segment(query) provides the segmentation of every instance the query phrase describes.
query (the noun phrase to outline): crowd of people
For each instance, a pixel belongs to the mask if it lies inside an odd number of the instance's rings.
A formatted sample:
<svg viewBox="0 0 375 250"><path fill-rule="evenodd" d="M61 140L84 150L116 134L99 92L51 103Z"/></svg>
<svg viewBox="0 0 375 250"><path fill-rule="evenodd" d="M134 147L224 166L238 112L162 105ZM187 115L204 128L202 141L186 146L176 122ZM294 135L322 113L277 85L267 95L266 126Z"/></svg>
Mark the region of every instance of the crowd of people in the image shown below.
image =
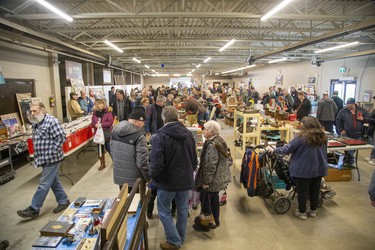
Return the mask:
<svg viewBox="0 0 375 250"><path fill-rule="evenodd" d="M72 120L87 114L92 114L92 126L96 130L102 127L105 139L104 145L99 145L100 170L105 169L105 153L108 152L113 162L113 181L121 190L125 182L131 191L137 178L141 178L153 190L147 212L147 217L151 220L155 199L157 198L158 214L164 228L166 240L159 245L163 249L179 249L183 244L186 237L186 229L192 190L200 192L201 214L195 218L193 228L197 231L207 231L220 227L220 205L219 192L225 190L231 179L229 165L231 161L229 146L220 135L221 127L215 120L220 114L215 112L210 121L210 112L213 107L220 109L221 105L228 96L235 96L246 105L262 102L265 108L296 113L302 125L300 132L289 144L271 151L278 154L292 154L290 166L290 175L294 177L298 193L298 208L294 213L299 219L306 220L307 216L316 217L321 178L327 174L327 166L320 163L327 162L327 137L323 130L356 139L363 137L364 122L370 123L367 133L370 143L374 144L375 112L370 113L357 105L354 98L350 98L344 103L335 90L331 99L326 92L319 101L316 117L309 116L311 109L311 103L305 92L292 88L290 92L286 89L271 87L261 97L254 87L234 89L220 86L203 91L200 87L184 88L171 88L162 86L154 90L151 86L142 90L133 89L127 96L122 89L110 88L108 102L102 99L94 102L86 96L86 91L81 91L80 97L72 91L68 105L68 111ZM63 158L62 145L65 140L65 133L57 119L47 114L44 105L40 102L31 104L31 121L33 125L33 135L35 164L43 169L38 188L29 207L16 213L23 218L34 218L38 216L49 189L53 189L58 205L53 212L59 213L68 207L70 202L59 180L57 171ZM202 126L205 142L198 160L196 144L193 135L179 119L192 115L196 116L198 123ZM344 160L346 164L353 164L353 152L346 151ZM375 206L374 179L369 190L374 207ZM375 164L375 153L374 148L368 160L370 164ZM306 209L306 202L310 198L310 208ZM177 211L177 220L174 224L173 217Z"/></svg>

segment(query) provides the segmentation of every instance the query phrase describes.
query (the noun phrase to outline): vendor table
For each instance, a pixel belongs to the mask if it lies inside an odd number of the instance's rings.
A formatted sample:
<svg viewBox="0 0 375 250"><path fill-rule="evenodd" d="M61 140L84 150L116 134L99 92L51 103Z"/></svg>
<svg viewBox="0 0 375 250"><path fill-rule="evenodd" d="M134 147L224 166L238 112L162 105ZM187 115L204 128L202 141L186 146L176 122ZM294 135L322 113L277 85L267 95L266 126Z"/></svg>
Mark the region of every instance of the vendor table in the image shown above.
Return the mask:
<svg viewBox="0 0 375 250"><path fill-rule="evenodd" d="M355 161L353 169L356 169L358 174L358 181L360 181L360 173L358 165L358 151L361 150L371 149L375 147L374 146L369 144L365 144L363 145L349 145L337 147L332 147L328 146L328 151L332 152L337 151L341 152L345 151L352 150L355 152L354 155Z"/></svg>

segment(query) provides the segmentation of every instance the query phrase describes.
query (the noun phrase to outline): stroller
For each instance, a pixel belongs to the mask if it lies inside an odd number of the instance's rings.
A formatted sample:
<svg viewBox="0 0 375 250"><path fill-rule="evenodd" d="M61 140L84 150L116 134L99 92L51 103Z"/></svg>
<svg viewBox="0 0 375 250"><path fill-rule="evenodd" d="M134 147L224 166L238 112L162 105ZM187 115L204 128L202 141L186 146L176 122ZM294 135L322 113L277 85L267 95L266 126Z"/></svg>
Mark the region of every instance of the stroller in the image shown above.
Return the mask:
<svg viewBox="0 0 375 250"><path fill-rule="evenodd" d="M296 189L295 184L293 180L289 174L289 156L286 155L268 154L264 146L260 145L253 148L254 151L258 151L261 160L260 177L264 186L262 194L264 199L272 199L272 207L275 212L279 214L284 214L290 210L291 204L291 200L293 200L296 194ZM320 193L318 207L323 206L323 199L332 198L336 193L326 185L323 178ZM286 184L285 189L288 191L286 195L283 194L277 190L277 183L280 179ZM276 145L276 147L281 147L286 143L280 140ZM275 177L274 172L276 175Z"/></svg>

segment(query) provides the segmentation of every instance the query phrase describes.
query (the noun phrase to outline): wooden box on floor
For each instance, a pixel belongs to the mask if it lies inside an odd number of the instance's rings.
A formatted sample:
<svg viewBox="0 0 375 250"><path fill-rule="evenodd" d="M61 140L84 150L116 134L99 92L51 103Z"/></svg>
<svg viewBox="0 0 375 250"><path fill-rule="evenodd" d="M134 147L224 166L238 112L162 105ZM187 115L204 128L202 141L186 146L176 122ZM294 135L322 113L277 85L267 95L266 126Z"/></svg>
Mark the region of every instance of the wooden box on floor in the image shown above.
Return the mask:
<svg viewBox="0 0 375 250"><path fill-rule="evenodd" d="M328 176L324 177L326 181L350 181L352 177L352 170L350 169L342 169L328 167Z"/></svg>

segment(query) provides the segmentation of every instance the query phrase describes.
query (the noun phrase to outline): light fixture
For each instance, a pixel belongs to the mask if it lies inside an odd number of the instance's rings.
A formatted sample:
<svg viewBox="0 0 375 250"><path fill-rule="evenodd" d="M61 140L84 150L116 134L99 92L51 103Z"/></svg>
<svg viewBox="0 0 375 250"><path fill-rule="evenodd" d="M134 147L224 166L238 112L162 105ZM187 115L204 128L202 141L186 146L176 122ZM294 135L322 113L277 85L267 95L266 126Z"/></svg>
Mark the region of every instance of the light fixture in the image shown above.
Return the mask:
<svg viewBox="0 0 375 250"><path fill-rule="evenodd" d="M189 72L188 74L187 72L187 76L191 76L193 75Z"/></svg>
<svg viewBox="0 0 375 250"><path fill-rule="evenodd" d="M231 70L225 71L226 72L221 72L221 74L225 74L230 73L241 70L254 67L257 65L254 64L252 65L243 67Z"/></svg>
<svg viewBox="0 0 375 250"><path fill-rule="evenodd" d="M266 14L261 17L261 21L265 21L266 20L273 15L279 11L292 1L293 0L285 0L282 2Z"/></svg>
<svg viewBox="0 0 375 250"><path fill-rule="evenodd" d="M211 57L206 58L203 62L206 63L210 60L211 60Z"/></svg>
<svg viewBox="0 0 375 250"><path fill-rule="evenodd" d="M151 66L145 65L144 66L149 69L150 67Z"/></svg>
<svg viewBox="0 0 375 250"><path fill-rule="evenodd" d="M272 60L268 62L269 64L273 63L282 62L280 61L285 61L289 58L285 57L283 58Z"/></svg>
<svg viewBox="0 0 375 250"><path fill-rule="evenodd" d="M341 45L340 45L333 47L320 50L314 51L314 53L321 53L333 50L336 50L342 48L353 46L359 44L359 42L357 41L355 42L349 43Z"/></svg>
<svg viewBox="0 0 375 250"><path fill-rule="evenodd" d="M112 43L107 40L105 40L104 43L116 50L121 53L123 53L123 50L119 48L119 47Z"/></svg>
<svg viewBox="0 0 375 250"><path fill-rule="evenodd" d="M140 64L142 62L140 60L136 58L132 58L132 60Z"/></svg>
<svg viewBox="0 0 375 250"><path fill-rule="evenodd" d="M220 74L219 73L215 73L216 76Z"/></svg>
<svg viewBox="0 0 375 250"><path fill-rule="evenodd" d="M233 37L233 39L229 41L229 42L219 49L219 52L222 52L223 51L234 43L236 41Z"/></svg>
<svg viewBox="0 0 375 250"><path fill-rule="evenodd" d="M194 69L193 68L191 72L194 72L196 70Z"/></svg>
<svg viewBox="0 0 375 250"><path fill-rule="evenodd" d="M201 64L198 64L196 67L197 69L200 68Z"/></svg>
<svg viewBox="0 0 375 250"><path fill-rule="evenodd" d="M155 73L155 70L153 70L151 71Z"/></svg>
<svg viewBox="0 0 375 250"><path fill-rule="evenodd" d="M73 21L73 18L69 16L63 12L47 2L43 0L34 0L37 2L48 9L55 13L59 15L68 21L71 22Z"/></svg>
<svg viewBox="0 0 375 250"><path fill-rule="evenodd" d="M180 74L173 74L173 76L180 77Z"/></svg>
<svg viewBox="0 0 375 250"><path fill-rule="evenodd" d="M159 74L157 71L155 74L151 74L151 76L159 76L157 77L162 76L169 76L169 74Z"/></svg>

